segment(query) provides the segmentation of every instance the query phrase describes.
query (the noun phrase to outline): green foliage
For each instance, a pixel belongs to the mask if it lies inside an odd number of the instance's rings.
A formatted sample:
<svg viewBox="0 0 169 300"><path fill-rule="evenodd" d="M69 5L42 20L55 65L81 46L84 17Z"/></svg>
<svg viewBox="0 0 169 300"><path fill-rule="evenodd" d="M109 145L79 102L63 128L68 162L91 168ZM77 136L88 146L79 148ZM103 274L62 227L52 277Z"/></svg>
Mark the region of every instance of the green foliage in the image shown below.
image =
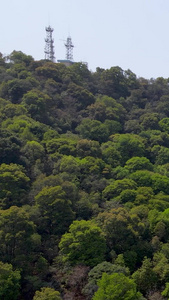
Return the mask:
<svg viewBox="0 0 169 300"><path fill-rule="evenodd" d="M67 91L68 96L70 96L76 101L77 109L83 109L94 102L95 100L95 99L92 93L91 93L87 90L80 86L73 83L69 84Z"/></svg>
<svg viewBox="0 0 169 300"><path fill-rule="evenodd" d="M159 125L163 131L167 131L165 132L169 133L169 118L164 118L159 121Z"/></svg>
<svg viewBox="0 0 169 300"><path fill-rule="evenodd" d="M30 216L25 212L23 208L15 207L17 206L13 206L8 209L0 211L0 241L1 245L0 252L0 259L3 261L7 261L11 263L15 266L17 266L26 270L28 261L28 257L29 257L31 253L31 249L33 246L33 241L31 240L32 236L35 232L35 227L34 223L30 220Z"/></svg>
<svg viewBox="0 0 169 300"><path fill-rule="evenodd" d="M5 209L10 207L12 205L16 205L21 206L24 202L26 198L26 193L29 187L29 181L30 181L29 177L27 177L25 173L25 169L21 166L16 164L11 164L9 165L5 164L1 164L0 167L0 207Z"/></svg>
<svg viewBox="0 0 169 300"><path fill-rule="evenodd" d="M14 299L12 300L17 300L20 293L20 281L21 277L20 272L16 270L14 272L12 265L7 263L4 263L0 262L0 298L5 300Z"/></svg>
<svg viewBox="0 0 169 300"><path fill-rule="evenodd" d="M35 163L37 159L43 159L43 158L45 154L45 153L44 149L42 145L36 141L28 141L24 147L22 148L22 152L27 159L31 164L34 164Z"/></svg>
<svg viewBox="0 0 169 300"><path fill-rule="evenodd" d="M157 252L156 254L155 252L153 259L153 263L154 267L153 270L158 278L158 280L162 282L162 283L167 282L168 282L169 278L169 261L165 255L161 252Z"/></svg>
<svg viewBox="0 0 169 300"><path fill-rule="evenodd" d="M29 55L27 55L20 51L16 51L14 50L10 55L9 57L11 61L12 62L16 64L17 63L22 63L26 65L26 66L30 66L28 65L33 61L33 57Z"/></svg>
<svg viewBox="0 0 169 300"><path fill-rule="evenodd" d="M22 98L24 94L36 86L36 82L35 82L28 78L26 79L20 79L16 78L3 83L2 84L0 88L0 96L6 99L8 99L13 103L15 104L20 103Z"/></svg>
<svg viewBox="0 0 169 300"><path fill-rule="evenodd" d="M85 297L91 299L97 290L101 291L97 284L105 271L109 276L128 276L128 267L139 287L148 299L162 299L160 293L169 281L169 253L168 249L169 235L169 112L168 104L169 98L169 79L160 78L147 80L143 78L138 78L129 70L123 70L119 67L113 67L108 70L97 68L96 72L90 72L84 63L76 63L67 68L64 64L59 64L44 60L38 61L20 51L13 51L7 59L0 53L0 180L0 259L8 270L6 263L12 263L11 272L21 272L21 295L15 294L22 299L32 299L34 294L42 299L61 296L54 290L40 289L48 286L62 291L62 298L81 299ZM108 290L113 292L106 299L137 299L135 284L130 288L128 282L133 283L133 279L122 277L118 289L106 279L104 298ZM117 294L127 279L127 288L130 292L129 297ZM7 294L2 299L15 297ZM54 259L56 265L51 265ZM15 288L10 288L12 293ZM60 241L60 251L58 246Z"/></svg>
<svg viewBox="0 0 169 300"><path fill-rule="evenodd" d="M85 139L85 138L95 140L101 142L101 143L106 141L108 138L110 134L108 126L107 126L99 121L96 120L84 119L81 123L76 129L79 134Z"/></svg>
<svg viewBox="0 0 169 300"><path fill-rule="evenodd" d="M151 290L155 288L156 284L158 279L157 276L152 267L152 263L149 258L145 258L142 265L137 271L132 274L132 277L136 283L139 290L141 292L144 294L146 294L151 291Z"/></svg>
<svg viewBox="0 0 169 300"><path fill-rule="evenodd" d="M155 193L161 192L161 191L167 194L169 193L169 178L167 176L163 176L157 173L155 174L153 174L151 178L152 180L152 187Z"/></svg>
<svg viewBox="0 0 169 300"><path fill-rule="evenodd" d="M24 94L22 103L25 107L30 115L31 115L31 117L37 121L43 122L44 123L48 123L48 116L46 113L47 108L50 104L50 97L47 95L37 90L32 90Z"/></svg>
<svg viewBox="0 0 169 300"><path fill-rule="evenodd" d="M50 139L46 142L46 146L48 153L52 154L53 153L57 152L64 155L75 155L76 153L76 144L77 144L76 140L72 140L71 138L66 138L62 137L62 138L57 137L57 138Z"/></svg>
<svg viewBox="0 0 169 300"><path fill-rule="evenodd" d="M121 131L122 128L119 122L125 115L125 111L124 107L120 104L114 99L110 97L104 96L99 96L96 100L96 102L88 107L89 116L93 117L91 118L111 125L112 129L112 134L117 132Z"/></svg>
<svg viewBox="0 0 169 300"><path fill-rule="evenodd" d="M169 299L169 283L167 282L165 286L165 288L162 293L162 296L168 297Z"/></svg>
<svg viewBox="0 0 169 300"><path fill-rule="evenodd" d="M106 142L101 145L102 154L103 158L106 163L111 165L113 168L119 165L121 161L122 158L120 152L116 149L115 145L111 142Z"/></svg>
<svg viewBox="0 0 169 300"><path fill-rule="evenodd" d="M97 221L100 226L102 229L107 241L108 246L110 250L115 250L118 254L123 252L129 248L135 242L136 234L134 231L134 228L132 228L132 223L133 223L131 218L127 211L123 208L119 208L115 209L112 209L108 212L104 212L99 214L97 217Z"/></svg>
<svg viewBox="0 0 169 300"><path fill-rule="evenodd" d="M50 300L48 299L53 300L61 300L60 294L57 290L56 292L53 288L45 287L47 288L42 288L41 291L36 291L35 296L34 294L33 300Z"/></svg>
<svg viewBox="0 0 169 300"><path fill-rule="evenodd" d="M145 152L145 148L144 141L141 137L137 135L127 134L123 134L119 135L115 135L113 138L113 142L115 143L117 150L121 153L122 157L122 161L123 165L127 160L133 157L137 157L137 156L141 157L144 156Z"/></svg>
<svg viewBox="0 0 169 300"><path fill-rule="evenodd" d="M45 125L35 121L32 119L24 115L23 116L15 117L10 119L10 118L2 122L2 127L3 129L7 129L10 132L16 135L16 136L19 135L19 136L23 141L32 140L37 140L42 139L44 132L47 129Z"/></svg>
<svg viewBox="0 0 169 300"><path fill-rule="evenodd" d="M103 72L101 72L100 79L100 83L99 90L101 93L101 94L110 96L116 99L120 98L121 97L125 97L129 95L129 91L128 90L126 77L124 75L123 71L120 67L116 66L118 67L112 67L108 70L103 70Z"/></svg>
<svg viewBox="0 0 169 300"><path fill-rule="evenodd" d="M20 153L22 143L20 139L20 138L17 137L15 133L12 133L7 130L3 129L1 129L0 132L0 140L1 138L0 147L0 163L4 163L8 164L13 163L20 163L21 160Z"/></svg>
<svg viewBox="0 0 169 300"><path fill-rule="evenodd" d="M46 231L46 233L51 234L58 234L60 235L64 233L74 219L74 214L71 208L71 202L67 199L66 195L61 186L55 186L53 187L45 187L36 195L35 200L40 210L41 216L42 216L41 221L40 230L43 235Z"/></svg>
<svg viewBox="0 0 169 300"><path fill-rule="evenodd" d="M129 170L131 173L136 171L139 170L146 170L153 171L153 166L150 162L146 157L133 157L127 161L125 165L125 168Z"/></svg>
<svg viewBox="0 0 169 300"><path fill-rule="evenodd" d="M136 188L137 186L135 182L133 180L125 178L125 179L120 180L116 180L113 184L108 185L103 191L103 199L108 200L114 199L113 198L118 196L122 192L125 190L131 189L131 190Z"/></svg>
<svg viewBox="0 0 169 300"><path fill-rule="evenodd" d="M76 151L77 149L77 155L82 158L86 157L87 156L100 157L101 154L100 147L99 143L96 141L84 139L77 141Z"/></svg>
<svg viewBox="0 0 169 300"><path fill-rule="evenodd" d="M157 129L158 131L159 127L158 123L159 121L159 115L156 113L147 113L143 115L140 118L141 123L141 127L145 130L152 129L152 130L156 130Z"/></svg>
<svg viewBox="0 0 169 300"><path fill-rule="evenodd" d="M127 190L123 190L120 194L120 195L119 199L120 197L120 202L124 203L129 202L135 202L136 196L137 196L137 192L135 190L129 189L125 189Z"/></svg>
<svg viewBox="0 0 169 300"><path fill-rule="evenodd" d="M60 172L67 172L71 174L73 173L77 175L79 174L80 168L80 160L76 159L75 157L70 155L68 156L65 155L61 158L60 163L60 168L59 166Z"/></svg>
<svg viewBox="0 0 169 300"><path fill-rule="evenodd" d="M4 108L3 110L2 108L2 117L3 119L12 118L14 116L16 116L27 115L27 111L25 107L21 105L17 104L15 104L9 103L11 104L7 104Z"/></svg>
<svg viewBox="0 0 169 300"><path fill-rule="evenodd" d="M74 221L71 225L68 233L64 234L61 239L59 246L62 260L70 262L72 265L79 264L84 264L92 267L103 261L106 249L105 240L99 227L98 227L90 221L80 220L82 221Z"/></svg>
<svg viewBox="0 0 169 300"><path fill-rule="evenodd" d="M136 192L135 203L136 204L148 204L148 200L149 201L154 197L154 193L152 188L151 187L147 187L143 186L144 187L139 187Z"/></svg>
<svg viewBox="0 0 169 300"><path fill-rule="evenodd" d="M157 151L156 156L155 163L158 165L162 165L168 163L169 159L169 149L166 147L161 146Z"/></svg>
<svg viewBox="0 0 169 300"><path fill-rule="evenodd" d="M138 291L137 293L136 285L133 280L127 277L123 274L117 274L117 273L110 275L104 273L101 280L98 283L99 288L92 299L95 300L117 300L115 299L122 300L132 300L141 299L141 295Z"/></svg>
<svg viewBox="0 0 169 300"><path fill-rule="evenodd" d="M129 269L124 266L122 266L118 264L113 264L109 262L105 261L92 268L88 274L88 282L86 286L85 286L82 293L91 298L93 296L94 292L96 292L98 288L97 284L98 280L100 280L103 274L104 273L109 274L118 273L122 273L126 275L129 275Z"/></svg>
<svg viewBox="0 0 169 300"><path fill-rule="evenodd" d="M40 78L41 79L45 78L49 79L50 78L56 81L56 82L60 82L61 80L61 72L60 72L61 70L59 65L58 64L50 63L52 62L47 62L42 66L38 66L36 69L36 73Z"/></svg>

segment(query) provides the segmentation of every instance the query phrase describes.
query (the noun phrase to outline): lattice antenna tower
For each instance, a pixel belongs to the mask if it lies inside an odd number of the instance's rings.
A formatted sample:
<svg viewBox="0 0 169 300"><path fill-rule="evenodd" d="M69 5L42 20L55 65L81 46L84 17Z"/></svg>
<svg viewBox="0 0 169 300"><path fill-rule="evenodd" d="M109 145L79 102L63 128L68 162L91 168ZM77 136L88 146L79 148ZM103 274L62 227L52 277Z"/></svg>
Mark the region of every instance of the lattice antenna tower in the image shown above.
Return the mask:
<svg viewBox="0 0 169 300"><path fill-rule="evenodd" d="M73 60L73 52L74 44L73 46L72 40L70 36L68 36L68 37L65 44L66 50L66 59L69 60Z"/></svg>
<svg viewBox="0 0 169 300"><path fill-rule="evenodd" d="M54 45L54 39L52 38L52 34L54 30L54 29L49 26L45 28L46 32L46 36L45 43L46 41L45 48L45 59L47 59L53 62L55 62L55 58Z"/></svg>

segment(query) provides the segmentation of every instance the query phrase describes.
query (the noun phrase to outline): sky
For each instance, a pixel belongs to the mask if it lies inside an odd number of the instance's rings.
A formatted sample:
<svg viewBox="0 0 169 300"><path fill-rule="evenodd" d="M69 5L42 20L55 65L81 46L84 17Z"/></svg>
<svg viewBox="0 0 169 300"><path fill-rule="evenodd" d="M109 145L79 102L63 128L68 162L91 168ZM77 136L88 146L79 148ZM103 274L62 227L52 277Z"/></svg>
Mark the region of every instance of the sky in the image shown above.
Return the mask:
<svg viewBox="0 0 169 300"><path fill-rule="evenodd" d="M75 46L73 52L74 61L79 62L87 62L89 69L94 72L97 67L108 69L114 66L118 66L125 70L129 69L139 77L143 77L148 79L160 77L169 78L169 0L45 0L0 0L1 15L0 22L0 52L4 55L8 55L14 50L21 51L37 60L44 59L45 35L46 37L45 27L49 25L54 29L53 35L54 41L56 59L65 59L66 51L64 44L64 40L70 35Z"/></svg>

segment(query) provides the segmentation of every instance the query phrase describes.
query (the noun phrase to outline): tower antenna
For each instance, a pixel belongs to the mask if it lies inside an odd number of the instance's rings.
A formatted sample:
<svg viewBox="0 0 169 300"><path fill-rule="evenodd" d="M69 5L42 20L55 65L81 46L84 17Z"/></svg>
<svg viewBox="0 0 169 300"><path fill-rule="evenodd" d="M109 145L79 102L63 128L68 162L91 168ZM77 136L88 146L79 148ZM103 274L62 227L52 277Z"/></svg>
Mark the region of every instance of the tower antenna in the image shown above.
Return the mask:
<svg viewBox="0 0 169 300"><path fill-rule="evenodd" d="M74 44L73 46L72 40L70 36L68 36L68 37L65 44L66 50L66 59L69 60L73 60L73 52Z"/></svg>
<svg viewBox="0 0 169 300"><path fill-rule="evenodd" d="M45 28L46 32L46 36L45 43L46 41L45 48L45 59L47 59L53 62L55 62L55 58L54 45L54 39L52 38L52 34L54 30L54 29L50 27L50 24L49 26Z"/></svg>

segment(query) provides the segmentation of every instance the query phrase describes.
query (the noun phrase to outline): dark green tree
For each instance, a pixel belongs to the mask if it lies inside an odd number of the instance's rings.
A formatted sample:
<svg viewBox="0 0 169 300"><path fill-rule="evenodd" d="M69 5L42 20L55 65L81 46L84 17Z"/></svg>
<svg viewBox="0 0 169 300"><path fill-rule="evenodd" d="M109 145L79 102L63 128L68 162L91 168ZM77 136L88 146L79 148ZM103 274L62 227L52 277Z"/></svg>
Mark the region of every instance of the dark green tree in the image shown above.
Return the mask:
<svg viewBox="0 0 169 300"><path fill-rule="evenodd" d="M26 171L23 166L15 164L11 164L9 165L5 164L1 164L0 167L0 207L4 209L8 208L13 205L16 205L20 206L26 203L26 194L29 189L29 182L30 180L25 173L26 173Z"/></svg>
<svg viewBox="0 0 169 300"><path fill-rule="evenodd" d="M26 213L24 209L12 205L9 209L0 211L0 242L1 246L0 251L0 260L11 263L15 267L22 268L26 271L30 263L31 255L34 248L34 243L37 239L39 244L39 237L40 236L36 235L35 224L31 221L28 213Z"/></svg>
<svg viewBox="0 0 169 300"><path fill-rule="evenodd" d="M52 234L60 235L64 233L67 229L73 220L74 218L74 214L71 208L71 203L69 199L68 200L66 194L64 191L61 186L47 187L49 186L45 187L36 195L35 199L36 203L38 206L41 214L40 227L39 227L41 234L45 235L45 233L49 236Z"/></svg>
<svg viewBox="0 0 169 300"><path fill-rule="evenodd" d="M136 283L139 290L141 292L145 295L149 292L154 289L157 283L158 279L156 273L154 272L152 263L149 258L145 258L142 265L137 271L132 274L132 277Z"/></svg>
<svg viewBox="0 0 169 300"><path fill-rule="evenodd" d="M17 270L14 271L12 265L7 263L4 263L0 262L0 298L4 300L8 300L10 299L17 300L20 293L20 282L21 276L19 271Z"/></svg>

